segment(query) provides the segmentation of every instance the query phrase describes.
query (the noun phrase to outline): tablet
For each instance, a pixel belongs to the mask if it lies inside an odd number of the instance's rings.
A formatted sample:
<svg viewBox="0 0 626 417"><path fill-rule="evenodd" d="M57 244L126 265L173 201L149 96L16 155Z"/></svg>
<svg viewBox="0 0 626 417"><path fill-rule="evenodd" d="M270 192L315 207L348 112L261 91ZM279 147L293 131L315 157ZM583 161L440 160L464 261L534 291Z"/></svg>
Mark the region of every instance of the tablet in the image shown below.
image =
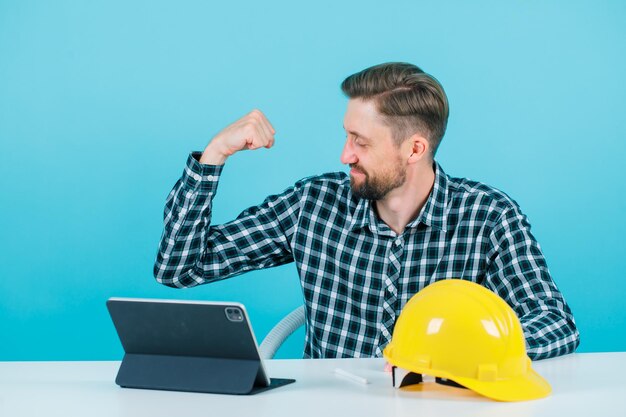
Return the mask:
<svg viewBox="0 0 626 417"><path fill-rule="evenodd" d="M125 352L115 382L122 387L230 394L253 394L291 383L294 379L269 379L259 354L255 337L245 308L242 304L234 302L216 302L121 298L110 298L106 304Z"/></svg>

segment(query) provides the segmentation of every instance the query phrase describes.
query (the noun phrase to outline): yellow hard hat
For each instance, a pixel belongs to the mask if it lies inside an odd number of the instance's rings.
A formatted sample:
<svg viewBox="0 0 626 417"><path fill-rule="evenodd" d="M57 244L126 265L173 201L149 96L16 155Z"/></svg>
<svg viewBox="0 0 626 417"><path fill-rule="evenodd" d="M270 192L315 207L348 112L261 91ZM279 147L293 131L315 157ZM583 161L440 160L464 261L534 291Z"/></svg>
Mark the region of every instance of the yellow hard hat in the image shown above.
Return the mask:
<svg viewBox="0 0 626 417"><path fill-rule="evenodd" d="M525 342L520 322L512 308L497 295L481 285L465 280L451 279L436 282L421 290L408 301L397 320L390 344L383 350L383 355L391 365L419 374L424 374L453 381L482 395L499 401L521 401L543 398L550 394L551 388L547 381L531 368L531 361L526 353Z"/></svg>

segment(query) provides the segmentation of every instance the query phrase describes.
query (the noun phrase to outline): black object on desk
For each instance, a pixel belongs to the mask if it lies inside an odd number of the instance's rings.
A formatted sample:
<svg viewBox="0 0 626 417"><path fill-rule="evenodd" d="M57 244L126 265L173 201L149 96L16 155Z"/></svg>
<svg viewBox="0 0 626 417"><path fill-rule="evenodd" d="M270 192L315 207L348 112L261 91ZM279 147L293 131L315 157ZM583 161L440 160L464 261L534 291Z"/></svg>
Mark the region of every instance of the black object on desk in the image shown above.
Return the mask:
<svg viewBox="0 0 626 417"><path fill-rule="evenodd" d="M244 305L236 303L117 298L107 300L108 309L124 349L125 355L116 378L116 383L122 387L197 392L227 394L253 394L295 382L294 379L269 379L258 351L257 345Z"/></svg>

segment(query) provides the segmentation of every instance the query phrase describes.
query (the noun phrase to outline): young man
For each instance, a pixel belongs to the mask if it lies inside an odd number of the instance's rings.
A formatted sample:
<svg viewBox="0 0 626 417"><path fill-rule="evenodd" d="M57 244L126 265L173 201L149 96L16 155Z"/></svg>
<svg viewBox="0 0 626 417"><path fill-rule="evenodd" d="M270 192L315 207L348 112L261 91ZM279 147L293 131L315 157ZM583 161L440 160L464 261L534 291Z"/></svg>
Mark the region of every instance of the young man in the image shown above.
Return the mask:
<svg viewBox="0 0 626 417"><path fill-rule="evenodd" d="M395 320L410 297L429 284L442 279L458 278L474 281L494 291L515 310L523 326L529 357L539 359L573 352L580 341L572 313L552 279L539 246L530 231L530 225L516 203L505 194L484 184L447 176L433 158L448 122L448 102L442 86L432 77L410 63L389 63L371 67L349 77L341 85L349 100L343 124L348 136L340 160L350 166L350 174L332 173L301 180L280 194L268 197L261 205L247 209L234 221L221 225L211 225L211 205L226 158L243 149L271 148L276 131L261 111L255 110L225 128L212 139L203 152L190 154L183 175L167 198L164 220L165 226L154 269L157 282L174 287L189 287L229 277L251 270L295 262L301 278L307 319L304 357L360 357L381 356L383 347L390 341Z"/></svg>

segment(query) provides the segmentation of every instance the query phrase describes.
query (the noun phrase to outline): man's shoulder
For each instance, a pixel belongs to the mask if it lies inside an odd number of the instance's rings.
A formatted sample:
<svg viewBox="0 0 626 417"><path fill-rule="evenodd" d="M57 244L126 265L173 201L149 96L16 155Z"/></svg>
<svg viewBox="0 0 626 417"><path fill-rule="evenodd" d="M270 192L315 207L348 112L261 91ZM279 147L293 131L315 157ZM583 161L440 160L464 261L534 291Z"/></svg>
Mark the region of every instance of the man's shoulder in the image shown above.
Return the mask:
<svg viewBox="0 0 626 417"><path fill-rule="evenodd" d="M345 172L330 172L306 177L296 182L296 188L308 188L317 189L328 188L336 190L349 187L349 178Z"/></svg>
<svg viewBox="0 0 626 417"><path fill-rule="evenodd" d="M501 212L506 211L511 209L516 210L520 209L518 203L505 192L493 186L477 181L466 178L448 176L449 201L455 206L489 207Z"/></svg>
<svg viewBox="0 0 626 417"><path fill-rule="evenodd" d="M329 172L304 178L296 182L294 186L294 190L299 197L304 209L318 210L314 207L331 207L342 208L346 210L350 210L354 203L351 193L349 176L345 173L341 172Z"/></svg>

